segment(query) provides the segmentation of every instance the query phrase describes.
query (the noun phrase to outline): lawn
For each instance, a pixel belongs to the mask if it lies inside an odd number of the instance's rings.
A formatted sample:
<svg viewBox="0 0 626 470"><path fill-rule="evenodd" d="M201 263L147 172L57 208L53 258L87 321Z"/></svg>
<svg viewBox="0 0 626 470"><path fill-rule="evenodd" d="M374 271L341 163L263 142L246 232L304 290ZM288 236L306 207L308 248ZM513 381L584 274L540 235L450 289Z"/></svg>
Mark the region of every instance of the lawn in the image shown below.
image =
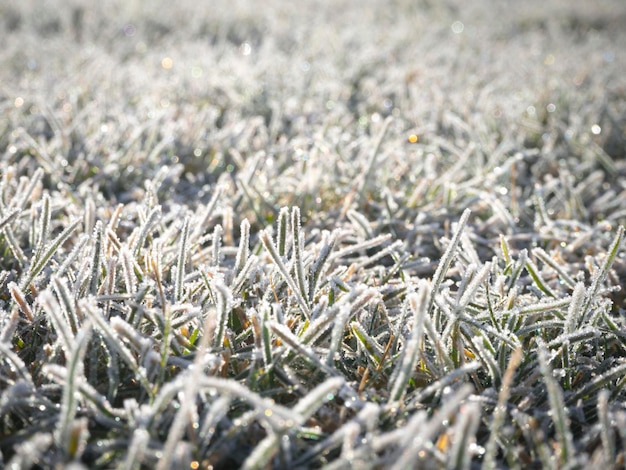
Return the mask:
<svg viewBox="0 0 626 470"><path fill-rule="evenodd" d="M626 457L626 260L623 225L626 221L626 5L620 0L539 2L394 0L215 1L28 0L0 3L0 467L15 469L309 469L624 468Z"/></svg>

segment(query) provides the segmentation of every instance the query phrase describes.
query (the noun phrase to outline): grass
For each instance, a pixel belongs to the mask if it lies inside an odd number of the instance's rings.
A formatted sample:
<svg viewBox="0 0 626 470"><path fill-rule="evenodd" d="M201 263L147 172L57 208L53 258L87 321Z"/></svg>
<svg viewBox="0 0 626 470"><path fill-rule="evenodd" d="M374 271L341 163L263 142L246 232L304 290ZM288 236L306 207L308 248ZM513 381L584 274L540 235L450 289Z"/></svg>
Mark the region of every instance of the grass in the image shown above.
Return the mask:
<svg viewBox="0 0 626 470"><path fill-rule="evenodd" d="M626 280L624 246L626 149L625 9L619 1L530 3L365 1L283 3L219 2L206 7L188 2L71 2L29 0L0 7L0 460L6 468L490 468L623 468L626 449L626 319L622 286Z"/></svg>

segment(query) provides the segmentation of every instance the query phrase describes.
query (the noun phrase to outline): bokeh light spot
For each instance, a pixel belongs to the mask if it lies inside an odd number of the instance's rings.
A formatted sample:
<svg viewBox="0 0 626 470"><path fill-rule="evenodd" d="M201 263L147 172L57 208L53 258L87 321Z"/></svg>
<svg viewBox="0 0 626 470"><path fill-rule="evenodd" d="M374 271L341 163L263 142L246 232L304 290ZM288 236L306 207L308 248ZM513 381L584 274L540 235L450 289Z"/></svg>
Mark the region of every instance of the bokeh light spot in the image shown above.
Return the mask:
<svg viewBox="0 0 626 470"><path fill-rule="evenodd" d="M463 23L459 21L455 21L451 26L453 33L457 34L461 34L464 30L464 25Z"/></svg>
<svg viewBox="0 0 626 470"><path fill-rule="evenodd" d="M123 32L126 37L133 37L136 33L136 27L132 24L126 24L123 28Z"/></svg>
<svg viewBox="0 0 626 470"><path fill-rule="evenodd" d="M243 42L240 46L239 51L240 49L240 53L244 56L248 56L251 54L252 50L251 44L247 42Z"/></svg>

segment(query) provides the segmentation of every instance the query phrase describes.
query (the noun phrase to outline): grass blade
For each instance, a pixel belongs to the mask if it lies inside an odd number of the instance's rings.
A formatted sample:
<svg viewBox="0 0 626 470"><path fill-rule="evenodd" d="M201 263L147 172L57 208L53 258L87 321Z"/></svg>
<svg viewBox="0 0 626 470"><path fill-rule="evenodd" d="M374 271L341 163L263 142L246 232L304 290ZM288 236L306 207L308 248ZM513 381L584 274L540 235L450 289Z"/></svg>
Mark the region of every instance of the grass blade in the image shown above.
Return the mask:
<svg viewBox="0 0 626 470"><path fill-rule="evenodd" d="M459 220L456 227L451 240L446 249L433 276L431 291L427 312L430 316L433 310L436 295L451 264L453 259L463 231L471 213L470 209L466 209Z"/></svg>
<svg viewBox="0 0 626 470"><path fill-rule="evenodd" d="M183 282L185 271L189 239L189 218L185 218L181 232L176 268L176 272L174 296L176 302L181 302L183 297Z"/></svg>
<svg viewBox="0 0 626 470"><path fill-rule="evenodd" d="M566 408L562 390L552 374L552 370L549 364L548 352L545 345L540 341L538 345L538 355L540 370L546 385L550 407L557 437L559 444L557 451L559 463L562 465L572 462L575 457L575 451Z"/></svg>
<svg viewBox="0 0 626 470"><path fill-rule="evenodd" d="M395 404L399 402L404 395L419 355L420 347L422 341L424 322L424 316L427 315L426 309L430 299L430 286L427 281L421 280L418 286L417 293L409 295L408 301L413 313L413 327L411 335L407 342L401 358L394 371L391 382L390 391L390 403Z"/></svg>
<svg viewBox="0 0 626 470"><path fill-rule="evenodd" d="M279 272L291 290L304 316L308 319L310 318L310 309L301 292L300 288L289 272L272 241L270 236L266 231L262 231L260 235L261 240L264 246L270 255Z"/></svg>
<svg viewBox="0 0 626 470"><path fill-rule="evenodd" d="M81 219L76 219L61 233L55 238L43 252L41 258L36 261L31 267L20 284L20 288L25 292L30 289L30 284L38 274L39 275L44 268L61 245L68 239L81 223Z"/></svg>

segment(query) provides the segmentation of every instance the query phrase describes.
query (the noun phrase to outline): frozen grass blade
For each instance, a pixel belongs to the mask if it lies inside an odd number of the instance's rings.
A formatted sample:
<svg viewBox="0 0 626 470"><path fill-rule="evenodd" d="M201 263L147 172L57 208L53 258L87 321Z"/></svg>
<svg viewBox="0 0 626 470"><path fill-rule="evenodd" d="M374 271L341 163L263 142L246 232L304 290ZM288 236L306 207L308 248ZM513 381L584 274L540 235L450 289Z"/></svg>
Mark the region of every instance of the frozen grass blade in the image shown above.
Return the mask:
<svg viewBox="0 0 626 470"><path fill-rule="evenodd" d="M596 299L599 290L602 284L608 275L612 265L621 247L624 234L624 226L619 226L615 237L600 268L594 273L591 285L587 291L584 303L581 310L580 318L585 318L590 309L592 304Z"/></svg>
<svg viewBox="0 0 626 470"><path fill-rule="evenodd" d="M26 365L18 355L9 348L6 342L0 342L0 363L5 362L9 363L11 369L16 376L16 381L23 381L28 384L34 389L35 387L32 381L32 378Z"/></svg>
<svg viewBox="0 0 626 470"><path fill-rule="evenodd" d="M301 424L310 417L325 403L334 399L335 395L339 389L344 383L344 379L340 377L331 377L315 387L304 397L300 399L293 409L294 412L303 417L300 421Z"/></svg>
<svg viewBox="0 0 626 470"><path fill-rule="evenodd" d="M22 192L18 192L15 197L11 202L8 209L16 208L20 210L24 210L29 199L33 194L36 188L40 183L45 173L42 168L37 168L32 175L28 181L28 185Z"/></svg>
<svg viewBox="0 0 626 470"><path fill-rule="evenodd" d="M472 389L470 385L464 384L450 396L448 396L442 405L425 424L422 418L417 414L406 427L406 433L402 438L402 444L399 451L400 454L391 469L394 470L400 470L408 468L415 468L425 457L431 460L432 456L427 452L423 452L424 448L431 448L431 443L436 435L444 427L444 423L448 423L454 413L460 409L467 398L471 393Z"/></svg>
<svg viewBox="0 0 626 470"><path fill-rule="evenodd" d="M498 441L501 429L505 422L507 414L507 406L515 373L522 360L523 352L520 347L514 351L509 360L498 396L498 400L489 429L489 438L485 447L485 451L483 465L486 470L497 468L496 459Z"/></svg>
<svg viewBox="0 0 626 470"><path fill-rule="evenodd" d="M533 280L538 289L547 295L553 298L557 298L557 296L549 286L545 282L542 278L536 265L528 258L526 261L525 267L527 271Z"/></svg>
<svg viewBox="0 0 626 470"><path fill-rule="evenodd" d="M430 284L426 281L422 279L418 285L417 292L409 295L408 300L410 306L413 312L413 328L410 337L407 342L400 360L397 365L393 373L391 381L389 402L394 406L400 401L405 394L416 363L418 359L423 334L424 322L424 316L427 315L427 308L430 298L429 294L430 290Z"/></svg>
<svg viewBox="0 0 626 470"><path fill-rule="evenodd" d="M255 255L250 255L247 260L245 264L234 279L233 279L231 287L233 294L240 294L245 287L248 276L253 272L253 267L258 266L259 258Z"/></svg>
<svg viewBox="0 0 626 470"><path fill-rule="evenodd" d="M364 196L363 192L365 188L370 182L371 176L374 171L382 143L388 131L390 125L393 120L393 116L388 116L384 122L381 130L378 135L374 146L373 147L368 160L360 176L357 189L357 193L362 196Z"/></svg>
<svg viewBox="0 0 626 470"><path fill-rule="evenodd" d="M135 257L138 257L149 234L155 225L157 224L161 217L161 206L157 205L150 211L145 221L142 225L137 237L132 244L131 249Z"/></svg>
<svg viewBox="0 0 626 470"><path fill-rule="evenodd" d="M266 231L262 231L260 237L263 244L283 278L291 290L304 316L308 319L310 316L309 306L305 300L297 283L289 273L287 268L273 243L270 236Z"/></svg>
<svg viewBox="0 0 626 470"><path fill-rule="evenodd" d="M136 470L140 469L146 452L147 451L150 439L150 433L146 430L142 428L136 428L133 432L125 459L123 465L120 467L124 470Z"/></svg>
<svg viewBox="0 0 626 470"><path fill-rule="evenodd" d="M216 294L217 299L216 310L216 329L212 347L219 349L223 347L226 330L232 303L232 297L229 289L225 286L221 280L215 280L212 284L213 289Z"/></svg>
<svg viewBox="0 0 626 470"><path fill-rule="evenodd" d="M238 398L248 403L256 415L266 421L270 428L278 432L286 432L296 423L301 423L306 420L294 409L289 409L279 404L252 391L236 381L203 375L194 378L199 382L199 390L210 392L210 391L219 392L219 397L228 397L232 399ZM155 400L155 408L159 409L164 406L181 390L184 385L184 381L177 381L167 385L167 389L165 388L160 392L158 401L161 405L157 407L157 400Z"/></svg>
<svg viewBox="0 0 626 470"><path fill-rule="evenodd" d="M480 287L485 281L491 272L492 266L490 262L484 264L482 268L474 275L469 284L466 288L458 303L459 304L455 307L457 312L461 312L464 311L470 302L475 299L477 292Z"/></svg>
<svg viewBox="0 0 626 470"><path fill-rule="evenodd" d="M22 249L20 248L19 243L16 239L10 226L4 226L4 233L7 245L16 260L17 260L21 267L27 266L28 261Z"/></svg>
<svg viewBox="0 0 626 470"><path fill-rule="evenodd" d="M505 264L505 269L509 268L513 262L511 255L511 249L509 244L504 235L500 235L499 238L500 244L500 248Z"/></svg>
<svg viewBox="0 0 626 470"><path fill-rule="evenodd" d="M87 299L82 299L79 303L79 309L91 319L95 328L99 330L107 340L106 344L114 349L114 350L132 371L136 379L142 386L150 396L154 396L153 387L147 378L145 369L139 365L135 356L119 338L116 332L109 323L104 318L97 307L93 303Z"/></svg>
<svg viewBox="0 0 626 470"><path fill-rule="evenodd" d="M331 339L326 362L329 367L337 358L343 338L345 328L350 319L363 307L376 299L378 294L375 289L367 289L363 291L357 290L352 291L347 297L344 297L344 302L339 301L331 311L335 313L335 308L339 309L334 320L334 324L331 333ZM308 335L306 331L303 336L306 340L302 340L303 344L309 342L312 336L314 336L314 331Z"/></svg>
<svg viewBox="0 0 626 470"><path fill-rule="evenodd" d="M196 239L203 235L206 225L213 215L218 202L222 196L222 188L218 186L215 189L211 198L209 202L206 206L198 222L193 224L195 227L191 238L195 240Z"/></svg>
<svg viewBox="0 0 626 470"><path fill-rule="evenodd" d="M293 463L294 467L300 465L304 465L316 455L325 452L329 452L343 444L341 458L331 464L326 468L337 468L339 469L351 466L355 467L358 460L364 449L369 448L371 444L364 442L363 445L355 449L347 449L347 440L353 441L352 436L359 436L360 432L371 433L374 429L381 412L380 407L368 401L353 419L344 425L323 441L315 445L306 453Z"/></svg>
<svg viewBox="0 0 626 470"><path fill-rule="evenodd" d="M132 257L133 256L129 248L125 245L123 245L120 251L120 257L122 268L123 278L127 294L132 294L136 293L137 287L137 278L135 274L135 268L134 261Z"/></svg>
<svg viewBox="0 0 626 470"><path fill-rule="evenodd" d="M362 261L356 264L354 268L359 269L373 264L385 257L394 254L395 252L403 247L403 241L397 240L390 245L382 249L373 255L366 258Z"/></svg>
<svg viewBox="0 0 626 470"><path fill-rule="evenodd" d="M98 221L95 226L94 231L94 241L91 264L90 285L89 292L93 295L97 295L101 271L101 256L103 237L103 229L102 222Z"/></svg>
<svg viewBox="0 0 626 470"><path fill-rule="evenodd" d="M300 211L298 207L293 207L291 217L292 240L293 244L293 258L295 281L299 289L300 295L306 302L307 294L303 257L301 245L303 241L302 239L301 226ZM309 306L307 303L307 309Z"/></svg>
<svg viewBox="0 0 626 470"><path fill-rule="evenodd" d="M64 277L71 268L72 266L79 258L83 253L85 247L90 240L90 236L84 233L79 236L77 241L74 247L70 253L65 259L61 265L56 272L58 277Z"/></svg>
<svg viewBox="0 0 626 470"><path fill-rule="evenodd" d="M349 325L351 330L369 361L375 368L379 366L383 356L384 348L373 338L368 334L359 322L353 322Z"/></svg>
<svg viewBox="0 0 626 470"><path fill-rule="evenodd" d="M427 314L431 314L433 310L436 295L452 262L463 231L471 213L470 209L466 209L463 213L457 224L451 240L450 241L445 251L433 276L431 287L431 292L428 305ZM438 322L436 322L439 328Z"/></svg>
<svg viewBox="0 0 626 470"><path fill-rule="evenodd" d="M550 312L557 312L561 311L566 307L571 307L573 299L565 298L566 299L548 300L543 300L529 305L516 308L511 311L512 314L518 316L524 316L542 313L546 314Z"/></svg>
<svg viewBox="0 0 626 470"><path fill-rule="evenodd" d="M235 262L235 273L238 277L240 275L247 263L250 255L249 245L250 231L250 224L248 219L244 219L240 225L240 241Z"/></svg>
<svg viewBox="0 0 626 470"><path fill-rule="evenodd" d="M226 415L229 410L231 398L229 395L219 397L211 403L211 407L204 417L204 421L200 427L198 434L199 450L199 455L205 455L210 445L213 438L218 432L218 424Z"/></svg>
<svg viewBox="0 0 626 470"><path fill-rule="evenodd" d="M613 432L609 408L610 391L606 390L602 390L598 395L598 400L597 407L600 426L600 434L603 450L604 464L607 469L610 469L617 461L616 449L614 432Z"/></svg>
<svg viewBox="0 0 626 470"><path fill-rule="evenodd" d="M321 407L324 403L333 399L334 395L344 382L342 378L336 377L327 379L327 380L313 389L305 397L301 398L294 408L294 418L291 422L291 428L296 428L300 426ZM272 433L260 443L257 446L243 464L242 469L249 470L265 469L278 449L280 442L280 435Z"/></svg>
<svg viewBox="0 0 626 470"><path fill-rule="evenodd" d="M40 432L31 436L15 447L15 454L7 463L6 469L16 469L35 468L41 461L52 444L53 440L52 435Z"/></svg>
<svg viewBox="0 0 626 470"><path fill-rule="evenodd" d="M427 398L435 394L439 393L447 387L457 382L480 369L482 366L480 362L475 361L466 363L454 369L450 372L439 379L433 382L429 385L415 392L411 396L409 402L408 400L407 408L412 408L417 406Z"/></svg>
<svg viewBox="0 0 626 470"><path fill-rule="evenodd" d="M346 215L356 229L362 232L363 239L368 239L372 238L372 234L369 221L364 215L353 209L348 210Z"/></svg>
<svg viewBox="0 0 626 470"><path fill-rule="evenodd" d="M50 226L51 213L50 212L50 196L46 193L42 200L41 210L39 222L37 226L36 241L36 251L33 259L36 260L40 259L44 249L45 245L48 241Z"/></svg>
<svg viewBox="0 0 626 470"><path fill-rule="evenodd" d="M12 308L10 313L5 311L6 312L0 312L0 324L2 327L0 333L0 344L11 344L11 340L15 334L17 330L19 324L22 320L19 314L18 309Z"/></svg>
<svg viewBox="0 0 626 470"><path fill-rule="evenodd" d="M493 386L500 386L501 382L501 369L496 358L494 349L486 335L477 335L469 336L468 334L468 339L471 341L472 347L475 352L476 357L483 362L489 372ZM504 349L500 349L500 354L503 354Z"/></svg>
<svg viewBox="0 0 626 470"><path fill-rule="evenodd" d="M602 334L599 330L593 327L585 327L573 333L567 334L563 333L546 345L551 349L555 349L559 346L572 345L576 345L577 343L586 342L597 338Z"/></svg>
<svg viewBox="0 0 626 470"><path fill-rule="evenodd" d="M221 258L221 250L223 229L221 225L217 224L214 228L212 240L212 266L217 267L219 266Z"/></svg>
<svg viewBox="0 0 626 470"><path fill-rule="evenodd" d="M54 296L49 290L45 290L39 295L38 300L39 304L41 305L58 335L58 340L63 350L67 352L71 351L74 340L74 336L71 330L68 326L68 320L64 317L63 312L59 303L54 297Z"/></svg>
<svg viewBox="0 0 626 470"><path fill-rule="evenodd" d="M174 297L177 302L181 302L183 297L183 283L185 272L189 238L189 218L185 218L181 232L176 268L175 291Z"/></svg>
<svg viewBox="0 0 626 470"><path fill-rule="evenodd" d="M526 265L528 257L528 253L526 249L522 249L519 253L518 260L510 265L510 273L508 276L507 289L509 292L513 290L518 282L523 271Z"/></svg>
<svg viewBox="0 0 626 470"><path fill-rule="evenodd" d="M71 348L67 350L67 367L66 382L63 388L60 415L60 420L56 432L56 436L57 444L63 449L68 460L72 460L75 456L78 447L76 441L77 437L73 431L73 424L78 407L77 401L78 391L78 382L84 377L83 364L87 344L91 334L91 326L88 322L81 329L75 338Z"/></svg>
<svg viewBox="0 0 626 470"><path fill-rule="evenodd" d="M583 308L586 291L585 287L583 283L576 283L567 313L565 328L565 333L572 333L582 325L584 311Z"/></svg>
<svg viewBox="0 0 626 470"><path fill-rule="evenodd" d="M65 280L54 275L51 280L51 284L59 299L60 305L64 312L71 329L73 335L77 335L80 322L76 311L74 298L72 296Z"/></svg>
<svg viewBox="0 0 626 470"><path fill-rule="evenodd" d="M8 285L9 290L14 301L16 302L28 321L32 323L34 320L34 315L32 310L23 292L15 282L10 282Z"/></svg>
<svg viewBox="0 0 626 470"><path fill-rule="evenodd" d="M569 286L573 288L576 284L576 281L564 270L562 266L557 263L552 257L541 248L537 247L532 250L532 253L541 261L549 266L556 271L560 278Z"/></svg>
<svg viewBox="0 0 626 470"><path fill-rule="evenodd" d="M195 415L199 389L199 383L194 377L204 375L204 370L211 358L206 354L206 348L208 345L208 338L203 337L199 346L198 352L191 367L186 371L188 376L184 382L183 391L184 397L176 414L172 424L169 428L168 435L163 448L163 456L158 462L156 466L156 470L167 470L173 466L173 458L178 447L185 432L185 427L189 425L192 430L194 424L197 425L197 419Z"/></svg>
<svg viewBox="0 0 626 470"><path fill-rule="evenodd" d="M24 291L30 290L30 284L34 279L45 267L61 245L68 239L81 223L80 219L76 219L61 233L50 243L42 253L41 258L37 259L31 267L20 284L20 288Z"/></svg>
<svg viewBox="0 0 626 470"><path fill-rule="evenodd" d="M390 234L383 234L371 239L363 241L353 245L348 246L337 251L330 257L331 261L336 261L347 256L354 254L354 253L365 252L368 250L378 247L392 238Z"/></svg>
<svg viewBox="0 0 626 470"><path fill-rule="evenodd" d="M589 398L597 391L614 381L618 381L622 382L626 376L626 363L622 363L597 376L592 380L579 389L574 391L572 395L568 396L568 403L576 403L576 400ZM620 389L618 386L617 390L619 393ZM623 387L623 383L620 385Z"/></svg>
<svg viewBox="0 0 626 470"><path fill-rule="evenodd" d="M264 367L270 367L273 361L272 354L271 327L270 323L271 307L267 303L261 304L260 323L260 332L261 346L263 358Z"/></svg>
<svg viewBox="0 0 626 470"><path fill-rule="evenodd" d="M284 344L298 356L305 358L314 365L328 374L332 376L337 375L337 371L336 370L321 362L320 360L312 349L302 344L297 336L296 336L285 326L270 320L269 325L274 334L279 337Z"/></svg>
<svg viewBox="0 0 626 470"><path fill-rule="evenodd" d="M0 229L5 235L7 243L15 258L19 261L21 265L25 264L26 258L12 232L11 227L14 221L18 218L22 211L19 209L15 208L11 209L0 218Z"/></svg>
<svg viewBox="0 0 626 470"><path fill-rule="evenodd" d="M626 449L626 412L622 410L617 410L613 415L615 419L615 426L616 430L619 435L619 441L621 444L621 451L619 454L619 458L623 459L625 456L623 449Z"/></svg>
<svg viewBox="0 0 626 470"><path fill-rule="evenodd" d="M460 410L458 419L452 431L453 438L446 465L447 470L468 470L471 464L472 454L471 447L475 445L476 433L480 423L481 411L479 403L469 403L462 406Z"/></svg>
<svg viewBox="0 0 626 470"><path fill-rule="evenodd" d="M276 243L278 255L282 257L286 256L287 237L288 229L289 210L288 207L282 207L279 212L277 226L277 238Z"/></svg>
<svg viewBox="0 0 626 470"><path fill-rule="evenodd" d="M538 346L538 355L540 370L545 382L551 411L554 422L557 439L559 443L557 451L558 459L561 465L564 465L571 461L575 458L575 451L572 434L569 425L569 420L562 390L552 374L552 370L549 364L549 354L543 342L539 339Z"/></svg>

